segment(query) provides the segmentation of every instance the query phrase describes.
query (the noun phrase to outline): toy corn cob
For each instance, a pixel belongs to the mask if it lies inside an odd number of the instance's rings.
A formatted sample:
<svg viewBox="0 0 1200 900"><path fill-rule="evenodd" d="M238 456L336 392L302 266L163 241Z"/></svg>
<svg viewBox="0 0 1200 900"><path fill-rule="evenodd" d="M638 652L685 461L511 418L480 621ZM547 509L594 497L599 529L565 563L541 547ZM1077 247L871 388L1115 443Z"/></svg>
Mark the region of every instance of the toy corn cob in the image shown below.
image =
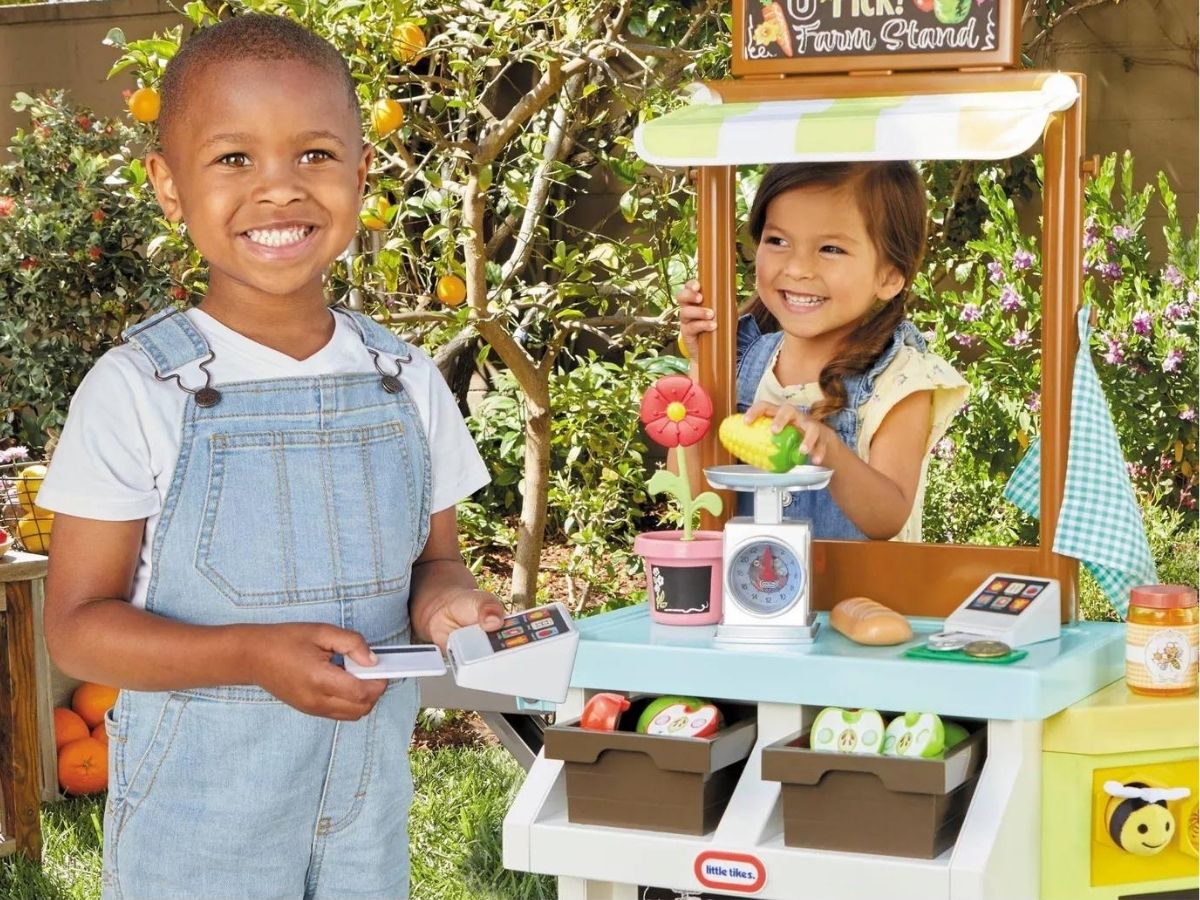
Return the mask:
<svg viewBox="0 0 1200 900"><path fill-rule="evenodd" d="M748 464L773 473L781 473L808 462L808 456L800 451L802 434L795 426L787 425L778 433L771 432L772 419L764 416L747 425L742 414L735 414L727 417L721 423L718 434L721 444L737 458Z"/></svg>

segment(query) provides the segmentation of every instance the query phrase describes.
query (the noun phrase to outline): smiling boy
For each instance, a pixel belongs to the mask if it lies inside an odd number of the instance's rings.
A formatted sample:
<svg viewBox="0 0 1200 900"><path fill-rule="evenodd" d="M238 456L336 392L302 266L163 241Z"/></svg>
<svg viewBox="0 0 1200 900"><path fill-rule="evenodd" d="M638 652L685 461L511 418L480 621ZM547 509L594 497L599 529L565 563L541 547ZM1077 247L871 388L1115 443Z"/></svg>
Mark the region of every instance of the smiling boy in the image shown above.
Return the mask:
<svg viewBox="0 0 1200 900"><path fill-rule="evenodd" d="M412 681L359 681L337 664L338 654L372 665L371 645L429 640L443 647L450 630L467 624L498 628L504 610L493 595L478 590L458 551L454 505L488 480L450 391L429 359L365 316L330 310L324 293L325 270L352 238L372 152L363 142L354 85L344 61L330 45L284 18L245 14L202 31L185 43L163 74L159 148L146 162L165 217L182 223L209 266L208 291L197 309L164 311L127 331L127 343L105 354L81 385L37 502L57 513L44 628L53 660L69 675L122 688L108 722L110 791L105 813L104 898L404 898L408 894L407 813L412 794L407 752L418 697Z"/></svg>

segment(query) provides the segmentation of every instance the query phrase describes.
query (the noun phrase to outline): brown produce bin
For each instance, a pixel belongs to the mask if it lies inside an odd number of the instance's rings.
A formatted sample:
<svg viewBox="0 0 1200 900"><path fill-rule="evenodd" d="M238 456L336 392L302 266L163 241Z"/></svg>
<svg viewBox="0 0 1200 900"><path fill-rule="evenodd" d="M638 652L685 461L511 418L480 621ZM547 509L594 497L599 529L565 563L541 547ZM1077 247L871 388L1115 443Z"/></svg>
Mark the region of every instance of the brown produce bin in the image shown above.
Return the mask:
<svg viewBox="0 0 1200 900"><path fill-rule="evenodd" d="M986 722L962 722L971 733L940 760L822 752L809 750L807 731L763 748L762 779L782 782L785 845L789 846L932 859L954 845L986 756Z"/></svg>
<svg viewBox="0 0 1200 900"><path fill-rule="evenodd" d="M755 706L716 702L725 716L725 727L708 739L640 734L630 730L609 732L581 729L576 720L546 728L544 750L546 757L565 761L568 813L570 823L600 825L697 835L712 832L722 815L757 736ZM621 725L633 729L643 708L654 697L639 698L622 714Z"/></svg>

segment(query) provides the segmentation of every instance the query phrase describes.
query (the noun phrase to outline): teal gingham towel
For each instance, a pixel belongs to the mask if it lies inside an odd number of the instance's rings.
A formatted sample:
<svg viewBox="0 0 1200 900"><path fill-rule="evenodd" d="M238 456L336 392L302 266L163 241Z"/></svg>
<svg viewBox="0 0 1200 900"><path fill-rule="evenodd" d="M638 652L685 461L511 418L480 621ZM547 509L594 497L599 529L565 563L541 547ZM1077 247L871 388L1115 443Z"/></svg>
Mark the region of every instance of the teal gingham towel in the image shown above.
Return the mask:
<svg viewBox="0 0 1200 900"><path fill-rule="evenodd" d="M1157 575L1140 514L1112 420L1089 350L1089 307L1085 306L1077 314L1080 342L1074 370L1066 482L1054 548L1055 553L1081 560L1123 619L1127 614L1130 587L1157 582ZM1040 441L1038 437L1019 464L1005 487L1005 496L1024 512L1038 519L1040 495Z"/></svg>

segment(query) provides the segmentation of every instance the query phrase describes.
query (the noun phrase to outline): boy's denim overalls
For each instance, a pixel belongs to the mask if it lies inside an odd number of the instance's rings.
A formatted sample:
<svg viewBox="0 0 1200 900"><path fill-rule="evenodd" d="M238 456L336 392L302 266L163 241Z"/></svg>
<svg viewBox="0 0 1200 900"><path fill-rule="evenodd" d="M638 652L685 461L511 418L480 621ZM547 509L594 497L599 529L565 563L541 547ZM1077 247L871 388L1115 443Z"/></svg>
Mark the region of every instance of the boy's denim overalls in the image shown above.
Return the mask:
<svg viewBox="0 0 1200 900"><path fill-rule="evenodd" d="M413 402L403 390L391 394L373 373L289 378L216 385L221 400L207 409L188 396L179 457L155 534L146 609L162 617L199 625L323 622L359 632L372 644L408 641L410 574L426 541L430 517L430 462L427 438ZM242 900L246 898L403 898L408 896L408 813L412 792L407 752L418 700L414 681L391 682L371 714L355 723L304 715L255 686L230 686L155 693L124 691L108 719L110 792L105 813L103 895L106 900ZM183 314L168 310L133 328L125 336L149 357L161 377L209 355L209 347ZM391 374L410 357L405 344L366 317L350 315L378 369Z"/></svg>
<svg viewBox="0 0 1200 900"><path fill-rule="evenodd" d="M857 409L871 396L878 376L894 359L901 346L907 344L925 352L925 341L913 324L905 319L896 329L889 345L865 373L844 378L847 400L846 405L824 421L852 451L857 452L860 422ZM738 412L745 412L753 402L759 385L784 337L782 330L763 335L752 316L742 315L738 322L736 377ZM783 510L784 518L811 520L814 537L820 539L866 540L865 536L844 514L828 490L792 492ZM737 515L747 516L753 513L753 494L740 491L737 496Z"/></svg>

